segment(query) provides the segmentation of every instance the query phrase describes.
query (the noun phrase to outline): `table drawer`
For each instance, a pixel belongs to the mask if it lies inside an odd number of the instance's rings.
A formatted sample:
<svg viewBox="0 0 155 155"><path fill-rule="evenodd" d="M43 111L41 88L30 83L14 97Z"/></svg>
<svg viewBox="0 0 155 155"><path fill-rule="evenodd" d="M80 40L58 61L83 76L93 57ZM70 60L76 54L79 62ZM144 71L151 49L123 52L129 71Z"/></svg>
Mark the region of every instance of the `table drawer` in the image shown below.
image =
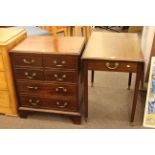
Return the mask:
<svg viewBox="0 0 155 155"><path fill-rule="evenodd" d="M0 91L0 106L7 107L9 107L9 95L7 91Z"/></svg>
<svg viewBox="0 0 155 155"><path fill-rule="evenodd" d="M38 54L25 54L21 53L23 54L13 54L13 56L12 60L14 65L17 66L23 66L38 67L42 67L42 56Z"/></svg>
<svg viewBox="0 0 155 155"><path fill-rule="evenodd" d="M114 61L97 61L93 60L95 61L89 61L88 64L88 69L99 70L111 71L128 72L136 72L137 70L137 64L133 62L134 63L130 62L126 62Z"/></svg>
<svg viewBox="0 0 155 155"><path fill-rule="evenodd" d="M76 72L68 71L57 71L59 70L54 71L50 71L46 70L45 73L45 78L47 81L51 81L66 82L70 82L74 83L78 81L77 80L78 76Z"/></svg>
<svg viewBox="0 0 155 155"><path fill-rule="evenodd" d="M78 67L78 57L74 56L70 56L54 55L47 55L43 56L43 61L44 67L58 68L69 69L77 69Z"/></svg>
<svg viewBox="0 0 155 155"><path fill-rule="evenodd" d="M44 74L43 70L39 70L35 69L36 70L30 69L23 69L17 68L19 69L15 69L15 75L17 79L23 79L38 80L44 80Z"/></svg>
<svg viewBox="0 0 155 155"><path fill-rule="evenodd" d="M51 96L51 95L54 96L75 96L77 93L77 86L72 84L73 85L63 84L64 83L60 84L47 82L43 82L31 81L22 80L17 82L18 84L18 91L22 93L28 93L38 95L38 94L42 96L42 95Z"/></svg>
<svg viewBox="0 0 155 155"><path fill-rule="evenodd" d="M5 72L0 72L0 90L6 90L7 88L7 83L5 75Z"/></svg>
<svg viewBox="0 0 155 155"><path fill-rule="evenodd" d="M1 53L0 55L0 71L4 71L4 65Z"/></svg>
<svg viewBox="0 0 155 155"><path fill-rule="evenodd" d="M78 106L76 104L75 100L68 99L64 98L66 99L58 99L48 98L44 98L33 96L27 96L23 95L21 96L20 97L20 105L26 107L37 108L50 109L69 111L67 110L72 111L76 111Z"/></svg>

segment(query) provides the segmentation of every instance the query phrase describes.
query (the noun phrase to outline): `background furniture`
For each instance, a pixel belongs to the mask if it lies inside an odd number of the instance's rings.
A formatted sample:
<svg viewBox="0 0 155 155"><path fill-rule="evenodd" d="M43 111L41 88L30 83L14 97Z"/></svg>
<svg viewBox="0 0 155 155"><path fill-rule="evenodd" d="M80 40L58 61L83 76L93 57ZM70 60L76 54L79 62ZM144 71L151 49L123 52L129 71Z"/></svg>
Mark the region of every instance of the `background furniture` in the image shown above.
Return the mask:
<svg viewBox="0 0 155 155"><path fill-rule="evenodd" d="M132 109L131 115L130 122L133 122L136 108L138 92L140 81L143 76L144 64L144 59L140 49L139 40L137 34L127 33L113 33L97 32L93 32L85 50L82 57L84 62L84 97L85 117L87 120L88 116L88 70L98 70L105 71L126 72L135 72L136 74L136 79Z"/></svg>
<svg viewBox="0 0 155 155"><path fill-rule="evenodd" d="M38 27L48 31L49 33L55 35L59 33L63 33L65 35L63 36L68 36L68 27L66 26L38 26Z"/></svg>
<svg viewBox="0 0 155 155"><path fill-rule="evenodd" d="M16 45L20 42L26 37L26 32L23 30L25 29L13 28L0 28L0 113L2 113L8 115L13 115L13 116L17 115L16 104L16 99L14 87L13 83L11 67L8 52L10 50Z"/></svg>
<svg viewBox="0 0 155 155"><path fill-rule="evenodd" d="M91 26L70 26L71 36L78 36L79 32L80 29L82 36L86 38L86 40L87 42L91 34L92 28Z"/></svg>
<svg viewBox="0 0 155 155"><path fill-rule="evenodd" d="M18 110L21 117L26 117L28 112L46 112L66 115L70 116L74 123L80 124L81 120L81 116L82 96L83 92L82 90L81 67L81 62L80 58L84 47L85 41L84 37L59 37L57 38L49 36L33 36L25 39L22 43L18 45L10 51L10 54L13 66L15 80L17 91L16 91L18 98Z"/></svg>
<svg viewBox="0 0 155 155"><path fill-rule="evenodd" d="M129 33L138 32L142 31L143 27L144 26L129 26L128 31Z"/></svg>

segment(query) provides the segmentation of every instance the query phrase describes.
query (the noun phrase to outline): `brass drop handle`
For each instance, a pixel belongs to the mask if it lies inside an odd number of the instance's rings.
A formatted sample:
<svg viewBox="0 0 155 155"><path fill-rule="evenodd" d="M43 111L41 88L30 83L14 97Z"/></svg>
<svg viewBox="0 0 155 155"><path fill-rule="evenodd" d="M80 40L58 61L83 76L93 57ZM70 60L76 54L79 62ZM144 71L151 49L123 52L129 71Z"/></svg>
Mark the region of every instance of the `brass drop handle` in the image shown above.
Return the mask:
<svg viewBox="0 0 155 155"><path fill-rule="evenodd" d="M109 62L108 62L105 64L108 69L113 70L118 68L119 64L118 62L113 63L113 65Z"/></svg>
<svg viewBox="0 0 155 155"><path fill-rule="evenodd" d="M65 63L66 65L66 61L64 60L61 61L61 64L57 64L59 63L55 60L53 62L56 66L57 67L63 67L64 65Z"/></svg>
<svg viewBox="0 0 155 155"><path fill-rule="evenodd" d="M62 104L58 101L55 103L57 104L59 108L64 108L68 106L68 104L69 103L65 102Z"/></svg>
<svg viewBox="0 0 155 155"><path fill-rule="evenodd" d="M30 98L28 101L31 105L36 106L40 101L41 100L37 100L33 102L32 98L31 100Z"/></svg>
<svg viewBox="0 0 155 155"><path fill-rule="evenodd" d="M36 86L27 86L28 89L33 90L38 90L38 87Z"/></svg>
<svg viewBox="0 0 155 155"><path fill-rule="evenodd" d="M56 92L58 92L62 90L63 92L67 92L67 89L63 87L58 87L54 90L56 90Z"/></svg>
<svg viewBox="0 0 155 155"><path fill-rule="evenodd" d="M63 77L59 78L58 75L58 74L54 74L54 78L55 77L57 81L63 81L66 77L66 75L65 74L61 76Z"/></svg>
<svg viewBox="0 0 155 155"><path fill-rule="evenodd" d="M23 59L23 62L26 64L31 64L35 62L34 58L33 60L32 58L29 62L27 59Z"/></svg>
<svg viewBox="0 0 155 155"><path fill-rule="evenodd" d="M130 65L126 65L127 68L131 68L131 66Z"/></svg>
<svg viewBox="0 0 155 155"><path fill-rule="evenodd" d="M25 72L26 77L29 79L33 79L36 75L36 73L32 73L30 76L28 72Z"/></svg>

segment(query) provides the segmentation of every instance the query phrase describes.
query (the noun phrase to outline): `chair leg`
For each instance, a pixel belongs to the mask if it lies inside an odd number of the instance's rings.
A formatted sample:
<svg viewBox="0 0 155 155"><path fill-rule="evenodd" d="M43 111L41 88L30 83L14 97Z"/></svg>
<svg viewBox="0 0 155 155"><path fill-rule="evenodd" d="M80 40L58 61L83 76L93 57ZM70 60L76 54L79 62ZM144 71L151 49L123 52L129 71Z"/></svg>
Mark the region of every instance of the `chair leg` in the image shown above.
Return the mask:
<svg viewBox="0 0 155 155"><path fill-rule="evenodd" d="M76 31L77 33L76 28L77 27L73 27L72 30L72 36L76 36Z"/></svg>
<svg viewBox="0 0 155 155"><path fill-rule="evenodd" d="M129 72L128 85L128 90L130 90L132 77L132 72Z"/></svg>
<svg viewBox="0 0 155 155"><path fill-rule="evenodd" d="M73 36L73 27L71 26L69 26L69 30L70 34L68 35Z"/></svg>
<svg viewBox="0 0 155 155"><path fill-rule="evenodd" d="M68 36L68 28L65 28L64 31L64 36Z"/></svg>
<svg viewBox="0 0 155 155"><path fill-rule="evenodd" d="M81 32L82 36L85 36L85 31L83 27L81 27Z"/></svg>
<svg viewBox="0 0 155 155"><path fill-rule="evenodd" d="M93 87L94 81L94 70L92 70L91 73L91 87Z"/></svg>
<svg viewBox="0 0 155 155"><path fill-rule="evenodd" d="M87 33L88 39L90 37L91 33L91 26L87 26Z"/></svg>

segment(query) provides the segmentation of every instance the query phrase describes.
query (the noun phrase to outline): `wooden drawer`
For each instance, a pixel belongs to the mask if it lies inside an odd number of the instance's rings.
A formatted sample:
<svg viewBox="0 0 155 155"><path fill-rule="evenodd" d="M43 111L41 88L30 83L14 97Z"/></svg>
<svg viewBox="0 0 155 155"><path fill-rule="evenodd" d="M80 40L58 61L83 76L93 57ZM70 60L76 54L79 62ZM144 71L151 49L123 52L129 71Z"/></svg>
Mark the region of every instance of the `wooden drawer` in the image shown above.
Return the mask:
<svg viewBox="0 0 155 155"><path fill-rule="evenodd" d="M0 106L7 107L9 107L9 95L7 91L0 91Z"/></svg>
<svg viewBox="0 0 155 155"><path fill-rule="evenodd" d="M1 53L0 55L0 71L4 71L4 65Z"/></svg>
<svg viewBox="0 0 155 155"><path fill-rule="evenodd" d="M34 67L42 67L42 56L38 54L25 54L21 53L23 54L19 53L21 54L13 54L13 56L12 60L14 65L17 66L25 66L29 67L27 66Z"/></svg>
<svg viewBox="0 0 155 155"><path fill-rule="evenodd" d="M44 82L30 81L22 80L17 82L18 84L18 91L21 93L27 93L35 95L39 95L52 96L50 95L55 96L75 96L77 93L77 89L76 85L70 84L71 85L65 84L60 84L56 83Z"/></svg>
<svg viewBox="0 0 155 155"><path fill-rule="evenodd" d="M38 70L40 69L36 70L38 69L33 70L35 69L26 69L22 68L24 69L19 68L17 69L15 69L15 75L17 79L23 79L38 80L44 80L44 74L43 70Z"/></svg>
<svg viewBox="0 0 155 155"><path fill-rule="evenodd" d="M38 108L49 109L62 110L69 111L67 110L72 111L76 111L78 106L76 104L75 100L67 99L61 99L57 98L57 99L48 98L44 98L33 96L27 96L24 95L20 96L20 105L25 107Z"/></svg>
<svg viewBox="0 0 155 155"><path fill-rule="evenodd" d="M88 69L100 70L109 71L128 72L136 72L137 70L137 64L133 62L134 63L130 62L114 61L94 61L96 60L88 62L89 66L88 64Z"/></svg>
<svg viewBox="0 0 155 155"><path fill-rule="evenodd" d="M55 70L51 71L47 70L45 72L45 78L47 81L51 81L66 82L70 82L74 83L78 81L77 80L78 76L76 72L68 71L58 71L60 70L53 71Z"/></svg>
<svg viewBox="0 0 155 155"><path fill-rule="evenodd" d="M78 67L78 57L74 56L70 56L54 55L44 55L43 57L43 61L44 67L58 68L61 69L59 68L68 69L77 69Z"/></svg>
<svg viewBox="0 0 155 155"><path fill-rule="evenodd" d="M5 74L5 72L0 72L0 90L6 90L7 88L7 84Z"/></svg>

